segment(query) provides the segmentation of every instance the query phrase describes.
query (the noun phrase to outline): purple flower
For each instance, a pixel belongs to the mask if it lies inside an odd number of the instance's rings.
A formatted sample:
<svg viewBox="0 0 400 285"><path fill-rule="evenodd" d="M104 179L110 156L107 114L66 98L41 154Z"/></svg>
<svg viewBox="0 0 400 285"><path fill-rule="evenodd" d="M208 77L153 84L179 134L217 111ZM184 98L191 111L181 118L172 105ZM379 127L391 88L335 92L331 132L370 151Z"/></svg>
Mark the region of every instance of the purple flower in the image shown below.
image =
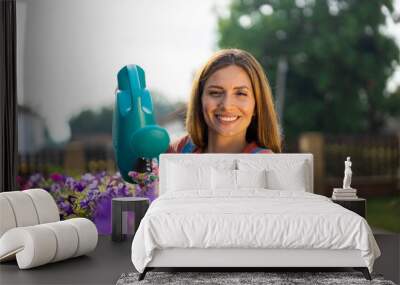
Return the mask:
<svg viewBox="0 0 400 285"><path fill-rule="evenodd" d="M93 190L91 189L97 189L99 185L99 182L96 180L94 180L88 185L89 189Z"/></svg>
<svg viewBox="0 0 400 285"><path fill-rule="evenodd" d="M89 189L87 193L87 195L88 199L93 200L95 200L100 193L98 189L97 188L95 189Z"/></svg>
<svg viewBox="0 0 400 285"><path fill-rule="evenodd" d="M85 199L81 201L80 200L80 204L81 208L90 208L89 204L90 202L90 200L89 199Z"/></svg>
<svg viewBox="0 0 400 285"><path fill-rule="evenodd" d="M128 187L124 184L123 183L119 183L118 186L117 190L118 196L121 196L125 197L130 196L130 195Z"/></svg>
<svg viewBox="0 0 400 285"><path fill-rule="evenodd" d="M135 194L136 197L142 197L149 198L150 202L151 202L157 198L156 188L154 184L153 185L149 185L145 187L141 187L140 185L136 185L136 189Z"/></svg>
<svg viewBox="0 0 400 285"><path fill-rule="evenodd" d="M43 174L37 173L35 174L34 174L30 177L29 182L33 185L31 186L36 187L40 184L39 183L43 181L44 179L42 175Z"/></svg>
<svg viewBox="0 0 400 285"><path fill-rule="evenodd" d="M78 191L79 192L81 192L85 189L86 185L80 181L78 182L76 182L74 186L74 189Z"/></svg>
<svg viewBox="0 0 400 285"><path fill-rule="evenodd" d="M65 186L71 189L74 189L76 182L72 177L67 177L65 181Z"/></svg>
<svg viewBox="0 0 400 285"><path fill-rule="evenodd" d="M106 177L107 174L106 171L100 171L102 172L98 172L95 176L96 179L101 180Z"/></svg>
<svg viewBox="0 0 400 285"><path fill-rule="evenodd" d="M58 205L61 211L63 211L65 214L67 216L73 213L73 210L70 203L65 201L63 201L58 204Z"/></svg>
<svg viewBox="0 0 400 285"><path fill-rule="evenodd" d="M91 173L86 173L86 174L82 176L81 180L87 184L89 184L95 179L95 175L94 177Z"/></svg>
<svg viewBox="0 0 400 285"><path fill-rule="evenodd" d="M52 184L50 188L50 191L54 193L56 192L60 192L61 188L61 187L60 185L55 183L56 184Z"/></svg>
<svg viewBox="0 0 400 285"><path fill-rule="evenodd" d="M78 180L60 173L52 173L49 177L45 178L39 173L32 175L25 183L20 176L17 181L24 184L22 189L38 187L45 189L54 197L59 209L61 218L66 219L72 216L80 216L87 217L95 221L97 226L102 220L109 231L111 214L110 211L112 198L117 197L133 196L133 188L128 184L124 182L120 174L109 175L104 171L93 174L89 173L84 174ZM146 174L140 174L141 182L148 184L143 186L145 190L150 187L152 179ZM151 194L151 192L144 192L143 195Z"/></svg>

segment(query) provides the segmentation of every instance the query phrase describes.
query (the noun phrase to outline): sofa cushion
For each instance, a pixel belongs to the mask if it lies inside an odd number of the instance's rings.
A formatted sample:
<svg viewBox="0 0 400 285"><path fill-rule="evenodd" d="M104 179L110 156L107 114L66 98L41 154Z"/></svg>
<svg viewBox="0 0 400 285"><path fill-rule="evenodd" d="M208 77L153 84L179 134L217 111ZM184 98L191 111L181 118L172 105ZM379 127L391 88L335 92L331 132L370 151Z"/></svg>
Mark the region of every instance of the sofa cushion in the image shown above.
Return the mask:
<svg viewBox="0 0 400 285"><path fill-rule="evenodd" d="M36 212L38 216L38 223L40 224L47 223L56 222L60 220L59 211L54 199L49 192L43 189L30 189L22 191L25 194L29 195L35 207Z"/></svg>
<svg viewBox="0 0 400 285"><path fill-rule="evenodd" d="M0 195L0 237L6 232L11 229L17 227L15 216L11 205L9 201L4 195Z"/></svg>
<svg viewBox="0 0 400 285"><path fill-rule="evenodd" d="M39 224L39 220L37 212L33 201L29 195L24 191L12 191L0 193L2 197L6 199L10 206L13 212L13 218L15 219L15 223L17 227L26 226L30 226Z"/></svg>

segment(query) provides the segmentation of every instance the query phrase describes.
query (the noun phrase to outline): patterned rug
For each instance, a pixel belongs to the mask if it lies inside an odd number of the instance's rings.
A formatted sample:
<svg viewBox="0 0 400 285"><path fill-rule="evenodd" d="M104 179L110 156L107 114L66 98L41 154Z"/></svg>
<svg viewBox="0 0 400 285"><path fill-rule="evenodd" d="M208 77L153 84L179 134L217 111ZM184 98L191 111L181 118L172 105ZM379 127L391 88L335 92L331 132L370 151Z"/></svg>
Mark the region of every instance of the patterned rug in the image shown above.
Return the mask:
<svg viewBox="0 0 400 285"><path fill-rule="evenodd" d="M372 274L372 281L366 280L361 272L151 272L147 273L144 280L138 281L139 273L132 273L122 274L116 284L118 285L151 284L163 285L164 284L180 285L193 284L211 284L215 285L220 284L224 285L241 284L271 284L275 285L314 284L342 285L351 284L363 284L396 285L392 281L386 280L380 275Z"/></svg>

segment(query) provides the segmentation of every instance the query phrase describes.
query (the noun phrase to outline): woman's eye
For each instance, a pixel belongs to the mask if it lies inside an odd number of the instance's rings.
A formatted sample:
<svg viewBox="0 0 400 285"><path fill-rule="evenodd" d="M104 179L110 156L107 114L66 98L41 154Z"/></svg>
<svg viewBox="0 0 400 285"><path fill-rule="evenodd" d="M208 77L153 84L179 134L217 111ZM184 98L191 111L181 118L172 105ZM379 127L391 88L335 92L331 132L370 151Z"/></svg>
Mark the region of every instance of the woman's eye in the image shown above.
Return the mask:
<svg viewBox="0 0 400 285"><path fill-rule="evenodd" d="M239 94L237 95L243 96L247 96L247 94L242 92L240 92L236 94Z"/></svg>
<svg viewBox="0 0 400 285"><path fill-rule="evenodd" d="M209 92L209 95L214 96L218 96L222 94L221 92Z"/></svg>

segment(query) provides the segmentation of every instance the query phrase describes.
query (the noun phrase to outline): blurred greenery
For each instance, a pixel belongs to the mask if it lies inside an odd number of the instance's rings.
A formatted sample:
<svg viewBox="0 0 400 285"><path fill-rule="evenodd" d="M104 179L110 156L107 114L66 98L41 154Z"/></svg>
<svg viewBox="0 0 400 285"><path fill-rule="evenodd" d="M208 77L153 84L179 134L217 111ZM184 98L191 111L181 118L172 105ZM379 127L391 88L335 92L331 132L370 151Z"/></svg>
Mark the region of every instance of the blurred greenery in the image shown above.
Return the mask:
<svg viewBox="0 0 400 285"><path fill-rule="evenodd" d="M219 47L224 48L236 47L249 51L259 60L266 72L275 95L278 60L286 59L288 69L286 75L286 89L282 122L285 136L292 138L305 131L321 131L327 133L338 134L370 132L375 134L381 132L387 117L400 115L400 92L389 93L385 88L388 79L399 64L399 48L392 37L384 35L381 31L381 26L385 25L386 14L394 19L393 10L393 1L389 0L375 1L342 0L232 0L229 16L219 16Z"/></svg>
<svg viewBox="0 0 400 285"><path fill-rule="evenodd" d="M18 174L21 175L26 176L30 175L34 172L40 172L46 174L46 175L50 173L62 173L64 172L64 168L62 166L56 165L49 163L42 163L34 167L34 171L32 173L31 166L29 164L24 161L23 161L18 164Z"/></svg>
<svg viewBox="0 0 400 285"><path fill-rule="evenodd" d="M83 110L69 120L69 124L71 132L71 136L73 137L77 135L104 134L111 134L112 130L113 106L107 106L103 107L98 111L87 109ZM176 105L181 103L172 101L167 98L159 92L155 92L151 92L153 103L154 112L156 121L176 109Z"/></svg>
<svg viewBox="0 0 400 285"><path fill-rule="evenodd" d="M376 197L367 199L367 218L368 222L371 226L393 232L400 233L400 197L398 194L397 196L387 197Z"/></svg>
<svg viewBox="0 0 400 285"><path fill-rule="evenodd" d="M113 107L102 107L100 111L97 112L89 109L82 110L80 113L73 117L69 120L69 124L71 131L71 136L73 137L77 135L107 133L111 134L112 130L112 121Z"/></svg>

